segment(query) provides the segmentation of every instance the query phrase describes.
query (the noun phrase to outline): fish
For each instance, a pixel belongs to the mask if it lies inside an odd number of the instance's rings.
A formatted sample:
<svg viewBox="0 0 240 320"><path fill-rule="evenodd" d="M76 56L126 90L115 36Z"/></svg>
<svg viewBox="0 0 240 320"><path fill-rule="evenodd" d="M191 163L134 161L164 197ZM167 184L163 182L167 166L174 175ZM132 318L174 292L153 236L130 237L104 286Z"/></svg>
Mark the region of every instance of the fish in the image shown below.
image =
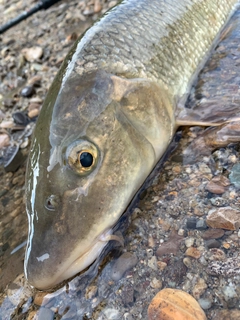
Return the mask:
<svg viewBox="0 0 240 320"><path fill-rule="evenodd" d="M51 288L83 271L95 261L109 241L117 238L113 233L113 228L133 198L166 150L179 126L193 124L205 124L201 118L187 118L184 105L193 82L216 43L221 32L240 1L231 0L123 0L107 13L79 38L65 59L49 90L39 116L33 136L26 174L26 210L28 215L29 231L24 266L25 274L30 284L41 290Z"/></svg>

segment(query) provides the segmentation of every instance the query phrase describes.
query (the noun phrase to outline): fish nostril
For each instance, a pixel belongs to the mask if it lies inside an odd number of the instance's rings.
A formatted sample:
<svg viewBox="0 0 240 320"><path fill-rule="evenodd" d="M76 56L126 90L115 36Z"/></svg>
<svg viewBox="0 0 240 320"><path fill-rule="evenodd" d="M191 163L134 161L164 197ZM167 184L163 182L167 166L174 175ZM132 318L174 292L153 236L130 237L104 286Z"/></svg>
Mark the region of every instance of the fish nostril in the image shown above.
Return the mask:
<svg viewBox="0 0 240 320"><path fill-rule="evenodd" d="M49 198L48 196L45 202L45 208L49 210L50 211L55 211L56 209L59 205L60 198L58 196L54 195L50 195Z"/></svg>

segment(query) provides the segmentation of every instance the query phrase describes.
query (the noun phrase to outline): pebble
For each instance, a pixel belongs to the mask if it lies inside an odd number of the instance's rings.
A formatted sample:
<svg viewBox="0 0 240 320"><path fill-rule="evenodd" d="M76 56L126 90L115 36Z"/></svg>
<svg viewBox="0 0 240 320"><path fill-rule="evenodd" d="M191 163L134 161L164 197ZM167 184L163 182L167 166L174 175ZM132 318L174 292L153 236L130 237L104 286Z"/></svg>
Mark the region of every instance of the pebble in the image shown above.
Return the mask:
<svg viewBox="0 0 240 320"><path fill-rule="evenodd" d="M27 320L36 320L37 319L36 316L37 311L31 311L28 315Z"/></svg>
<svg viewBox="0 0 240 320"><path fill-rule="evenodd" d="M31 97L35 92L34 86L32 85L28 85L22 89L21 92L21 96L26 97Z"/></svg>
<svg viewBox="0 0 240 320"><path fill-rule="evenodd" d="M210 239L206 241L206 246L208 249L213 248L218 248L222 245L221 244L218 240L214 239Z"/></svg>
<svg viewBox="0 0 240 320"><path fill-rule="evenodd" d="M2 148L8 146L10 143L10 139L8 134L4 133L2 134L0 134L0 148Z"/></svg>
<svg viewBox="0 0 240 320"><path fill-rule="evenodd" d="M225 309L227 310L215 310L211 318L213 320L239 320L240 318L240 310L235 309L233 310Z"/></svg>
<svg viewBox="0 0 240 320"><path fill-rule="evenodd" d="M196 299L199 299L201 295L203 295L207 288L208 287L204 279L200 278L199 278L197 282L194 286L192 290L193 297Z"/></svg>
<svg viewBox="0 0 240 320"><path fill-rule="evenodd" d="M156 256L152 256L148 261L148 266L152 269L156 271L158 270L157 260Z"/></svg>
<svg viewBox="0 0 240 320"><path fill-rule="evenodd" d="M197 248L193 247L190 247L186 250L185 255L188 256L189 256L193 258L198 259L201 257L201 253Z"/></svg>
<svg viewBox="0 0 240 320"><path fill-rule="evenodd" d="M158 293L153 299L150 304L148 310L148 320L161 320L165 319L172 320L205 320L207 319L203 311L198 303L192 296L185 292L180 290L176 289L165 288Z"/></svg>
<svg viewBox="0 0 240 320"><path fill-rule="evenodd" d="M231 172L229 176L230 181L236 188L240 188L240 163L236 163L238 164L233 165Z"/></svg>
<svg viewBox="0 0 240 320"><path fill-rule="evenodd" d="M227 301L233 298L237 297L237 294L233 286L234 285L230 285L226 286L222 288L222 293L223 291L225 301Z"/></svg>
<svg viewBox="0 0 240 320"><path fill-rule="evenodd" d="M150 286L155 289L161 289L162 287L162 281L156 278L153 278L151 282L150 281Z"/></svg>
<svg viewBox="0 0 240 320"><path fill-rule="evenodd" d="M159 247L156 252L156 256L160 257L161 256L168 254L176 254L178 251L181 243L184 237L174 232L172 232L169 237L168 241L163 243Z"/></svg>
<svg viewBox="0 0 240 320"><path fill-rule="evenodd" d="M210 181L206 186L206 190L214 194L222 194L226 191L225 187L217 184L212 181Z"/></svg>
<svg viewBox="0 0 240 320"><path fill-rule="evenodd" d="M187 217L186 227L189 229L196 229L196 225L197 221L196 217L189 217L188 219Z"/></svg>
<svg viewBox="0 0 240 320"><path fill-rule="evenodd" d="M205 220L201 219L199 219L198 221L197 219L196 228L196 229L201 230L203 230L207 229L207 225Z"/></svg>
<svg viewBox="0 0 240 320"><path fill-rule="evenodd" d="M34 299L34 304L39 305L37 306L41 306L44 298L47 294L47 292L44 292L38 291L35 296Z"/></svg>
<svg viewBox="0 0 240 320"><path fill-rule="evenodd" d="M122 319L122 315L120 314L118 310L111 308L106 308L102 313L104 314L107 320L115 320Z"/></svg>
<svg viewBox="0 0 240 320"><path fill-rule="evenodd" d="M212 248L208 250L208 251L205 255L206 259L209 261L222 261L226 259L226 255L225 255L224 251L218 248Z"/></svg>
<svg viewBox="0 0 240 320"><path fill-rule="evenodd" d="M209 228L209 229L205 231L202 235L202 238L205 240L214 239L218 239L224 236L225 233L223 229L215 228Z"/></svg>
<svg viewBox="0 0 240 320"><path fill-rule="evenodd" d="M189 237L185 239L185 244L187 248L191 247L191 245L192 247L195 241L195 238L191 237Z"/></svg>
<svg viewBox="0 0 240 320"><path fill-rule="evenodd" d="M24 57L28 62L32 62L37 60L41 58L43 54L43 49L41 47L37 46L34 47L28 48L26 48L22 49L22 53Z"/></svg>
<svg viewBox="0 0 240 320"><path fill-rule="evenodd" d="M10 120L11 121L2 121L0 125L0 128L7 129L9 129L13 127L14 126L14 122Z"/></svg>
<svg viewBox="0 0 240 320"><path fill-rule="evenodd" d="M192 264L192 260L188 257L185 257L183 260L184 265L188 268L191 268Z"/></svg>
<svg viewBox="0 0 240 320"><path fill-rule="evenodd" d="M206 219L207 225L213 228L220 228L230 230L238 230L240 226L240 211L233 209L230 207L225 207L221 208L215 209L210 210L208 214Z"/></svg>
<svg viewBox="0 0 240 320"><path fill-rule="evenodd" d="M39 311L38 315L37 320L53 320L54 318L54 312L50 309L42 307L39 310Z"/></svg>
<svg viewBox="0 0 240 320"><path fill-rule="evenodd" d="M33 118L39 115L40 110L37 108L33 109L28 112L28 117L32 119Z"/></svg>
<svg viewBox="0 0 240 320"><path fill-rule="evenodd" d="M18 111L18 112L13 113L12 115L13 119L16 124L25 126L26 125L29 123L29 120L26 114L23 112Z"/></svg>
<svg viewBox="0 0 240 320"><path fill-rule="evenodd" d="M212 304L212 301L209 299L205 298L202 298L198 299L198 302L203 310L207 310L211 308Z"/></svg>
<svg viewBox="0 0 240 320"><path fill-rule="evenodd" d="M25 301L27 301L27 299L33 295L33 293L34 289L29 285L25 278L24 274L21 274L9 285L7 291L7 295L12 304L17 306L18 305Z"/></svg>
<svg viewBox="0 0 240 320"><path fill-rule="evenodd" d="M125 252L127 253L124 253L117 259L113 265L111 272L111 276L112 280L117 281L121 279L127 271L133 268L137 264L138 260L136 256L129 252Z"/></svg>

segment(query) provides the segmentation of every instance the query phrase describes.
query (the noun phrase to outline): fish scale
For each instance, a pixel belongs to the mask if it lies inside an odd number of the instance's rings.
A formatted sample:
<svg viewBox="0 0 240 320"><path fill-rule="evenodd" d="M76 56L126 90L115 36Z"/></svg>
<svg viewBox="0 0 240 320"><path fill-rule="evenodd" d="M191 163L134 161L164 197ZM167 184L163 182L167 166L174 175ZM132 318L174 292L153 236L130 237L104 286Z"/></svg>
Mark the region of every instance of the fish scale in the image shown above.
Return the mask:
<svg viewBox="0 0 240 320"><path fill-rule="evenodd" d="M181 96L187 89L189 78L195 71L198 65L208 51L212 43L236 1L216 0L210 1L156 1L132 0L123 2L104 17L83 36L86 41L82 47L82 39L75 59L81 61L81 67L76 67L75 71L81 74L97 68L101 68L130 78L138 76L162 82L167 86L174 95ZM179 47L176 52L176 43ZM130 34L131 40L127 39Z"/></svg>

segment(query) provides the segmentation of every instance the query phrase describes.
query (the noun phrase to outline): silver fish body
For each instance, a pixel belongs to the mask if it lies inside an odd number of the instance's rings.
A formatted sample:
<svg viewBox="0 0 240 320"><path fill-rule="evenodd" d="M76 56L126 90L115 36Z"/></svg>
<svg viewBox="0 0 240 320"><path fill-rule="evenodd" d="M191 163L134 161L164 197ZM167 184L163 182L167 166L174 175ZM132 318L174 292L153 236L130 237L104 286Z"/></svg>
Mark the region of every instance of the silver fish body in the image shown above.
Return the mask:
<svg viewBox="0 0 240 320"><path fill-rule="evenodd" d="M79 39L65 60L49 91L37 123L30 153L26 181L27 212L29 219L29 237L25 260L25 273L31 284L41 289L51 287L81 271L94 261L111 237L112 228L168 146L178 125L175 115L177 103L185 97L196 73L206 58L215 40L238 3L236 0L130 0L122 2L108 13Z"/></svg>

